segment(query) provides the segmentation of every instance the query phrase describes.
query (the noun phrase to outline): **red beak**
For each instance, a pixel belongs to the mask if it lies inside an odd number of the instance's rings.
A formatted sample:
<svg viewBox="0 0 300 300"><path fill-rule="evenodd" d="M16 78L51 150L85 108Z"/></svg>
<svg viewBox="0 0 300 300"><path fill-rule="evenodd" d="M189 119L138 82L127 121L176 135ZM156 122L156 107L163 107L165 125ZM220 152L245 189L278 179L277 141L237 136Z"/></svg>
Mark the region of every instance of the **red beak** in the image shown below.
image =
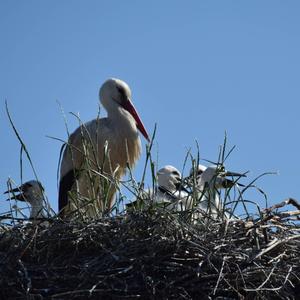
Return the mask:
<svg viewBox="0 0 300 300"><path fill-rule="evenodd" d="M122 105L124 109L125 109L132 115L136 122L136 125L139 130L147 140L149 143L150 141L149 136L143 124L143 123L140 118L134 106L130 100L131 99L127 99L127 101Z"/></svg>

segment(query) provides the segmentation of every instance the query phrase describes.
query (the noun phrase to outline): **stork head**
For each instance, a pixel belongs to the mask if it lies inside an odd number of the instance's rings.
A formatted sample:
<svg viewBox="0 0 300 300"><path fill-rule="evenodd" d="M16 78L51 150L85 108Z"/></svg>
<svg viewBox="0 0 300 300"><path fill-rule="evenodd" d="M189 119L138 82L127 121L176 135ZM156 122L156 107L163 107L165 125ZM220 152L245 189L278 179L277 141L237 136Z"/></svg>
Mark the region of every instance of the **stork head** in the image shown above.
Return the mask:
<svg viewBox="0 0 300 300"><path fill-rule="evenodd" d="M190 176L192 176L194 173L198 179L200 177L207 168L206 166L200 164L199 163L197 167L195 171L193 168L192 168L190 172Z"/></svg>
<svg viewBox="0 0 300 300"><path fill-rule="evenodd" d="M99 97L102 104L108 112L108 113L112 112L114 108L120 107L127 111L133 118L136 122L136 126L146 139L150 142L149 136L135 108L131 100L131 91L127 83L119 79L112 78L105 81L101 87L99 93Z"/></svg>
<svg viewBox="0 0 300 300"><path fill-rule="evenodd" d="M221 168L217 166L211 166L207 167L203 165L199 164L196 170L197 182L197 183L200 187L204 187L205 185L212 186L212 185L216 188L218 189L223 188L228 188L232 187L235 183L236 182L225 177L245 177L245 175L239 173L227 171L223 168ZM192 169L191 171L191 175L192 175L194 171Z"/></svg>
<svg viewBox="0 0 300 300"><path fill-rule="evenodd" d="M164 188L171 192L173 192L177 190L180 185L181 181L181 173L174 167L170 165L167 165L159 170L157 173L157 178L158 184L159 186Z"/></svg>
<svg viewBox="0 0 300 300"><path fill-rule="evenodd" d="M12 193L12 196L9 198L21 201L25 201L32 205L32 206L36 206L40 205L43 199L43 193L44 189L40 182L35 180L31 180L26 182L19 187L16 188L5 192L6 193Z"/></svg>

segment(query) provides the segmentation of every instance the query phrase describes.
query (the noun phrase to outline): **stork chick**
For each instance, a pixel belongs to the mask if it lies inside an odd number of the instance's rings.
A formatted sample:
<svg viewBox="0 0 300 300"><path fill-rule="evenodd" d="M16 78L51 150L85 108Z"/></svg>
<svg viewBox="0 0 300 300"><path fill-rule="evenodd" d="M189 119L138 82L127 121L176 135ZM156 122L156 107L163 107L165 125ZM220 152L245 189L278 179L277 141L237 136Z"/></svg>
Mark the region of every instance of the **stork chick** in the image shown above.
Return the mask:
<svg viewBox="0 0 300 300"><path fill-rule="evenodd" d="M26 182L19 187L16 188L11 190L6 191L5 194L8 193L12 193L12 196L9 198L29 203L31 207L30 214L29 218L35 219L36 218L43 218L45 217L43 212L44 204L43 206L44 198L44 194L43 196L44 189L40 182L35 180L31 180ZM20 194L15 194L18 193Z"/></svg>
<svg viewBox="0 0 300 300"><path fill-rule="evenodd" d="M196 191L197 197L199 201L197 207L204 211L213 217L216 217L222 210L222 204L220 200L220 189L224 189L229 188L238 183L225 177L245 177L244 174L237 173L224 170L220 170L217 166L211 166L207 167L203 165L199 164L196 170ZM191 170L191 177L193 173L195 170Z"/></svg>
<svg viewBox="0 0 300 300"><path fill-rule="evenodd" d="M183 209L181 204L188 195L183 186L182 185L182 177L180 172L174 167L170 165L166 165L166 166L160 169L157 173L157 181L158 185L153 192L153 190L144 191L147 197L155 203L162 203L169 210L175 211ZM126 205L127 209L138 205L138 200L136 200Z"/></svg>
<svg viewBox="0 0 300 300"><path fill-rule="evenodd" d="M123 81L119 79L112 78L104 82L100 89L99 96L101 102L107 113L107 118L95 119L77 128L70 136L62 157L60 169L59 200L59 209L61 215L78 210L82 211L85 216L90 217L96 217L104 211L109 210L114 203L114 196L116 189L116 182L125 174L127 165L132 169L139 158L141 150L141 143L138 132L139 130L149 142L149 136L131 100L131 91L128 85ZM75 197L70 197L70 191L75 192ZM77 202L78 198L84 200L80 203ZM92 170L98 171L98 173L92 172Z"/></svg>
<svg viewBox="0 0 300 300"><path fill-rule="evenodd" d="M174 210L182 209L182 200L189 196L182 185L182 177L180 172L174 167L170 165L167 165L159 170L157 173L157 177L158 187L156 193L154 197L154 202L161 202L168 201L174 205L170 207Z"/></svg>

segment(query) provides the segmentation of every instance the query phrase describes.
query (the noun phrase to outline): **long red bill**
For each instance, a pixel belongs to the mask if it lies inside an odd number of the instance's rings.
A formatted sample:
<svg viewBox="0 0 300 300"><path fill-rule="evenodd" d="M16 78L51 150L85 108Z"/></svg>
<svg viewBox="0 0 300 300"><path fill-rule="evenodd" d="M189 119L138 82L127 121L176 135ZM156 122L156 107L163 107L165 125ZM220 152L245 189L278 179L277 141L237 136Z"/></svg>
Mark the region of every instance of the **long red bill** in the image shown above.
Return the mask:
<svg viewBox="0 0 300 300"><path fill-rule="evenodd" d="M137 127L139 130L147 140L149 143L150 141L149 136L135 108L131 101L128 99L123 105L124 109L125 109L132 115L136 122Z"/></svg>

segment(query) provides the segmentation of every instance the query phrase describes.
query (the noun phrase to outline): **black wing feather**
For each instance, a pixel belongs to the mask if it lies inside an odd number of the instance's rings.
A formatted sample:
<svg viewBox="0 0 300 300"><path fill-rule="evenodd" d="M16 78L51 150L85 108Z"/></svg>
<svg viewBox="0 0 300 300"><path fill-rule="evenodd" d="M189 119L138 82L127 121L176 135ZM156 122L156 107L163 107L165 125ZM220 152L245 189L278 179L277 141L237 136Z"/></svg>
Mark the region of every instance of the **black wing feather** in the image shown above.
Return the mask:
<svg viewBox="0 0 300 300"><path fill-rule="evenodd" d="M76 179L74 170L70 170L65 176L64 175L60 181L59 188L59 202L58 200L59 211L61 211L68 203L68 193L72 188L72 187L74 184Z"/></svg>

